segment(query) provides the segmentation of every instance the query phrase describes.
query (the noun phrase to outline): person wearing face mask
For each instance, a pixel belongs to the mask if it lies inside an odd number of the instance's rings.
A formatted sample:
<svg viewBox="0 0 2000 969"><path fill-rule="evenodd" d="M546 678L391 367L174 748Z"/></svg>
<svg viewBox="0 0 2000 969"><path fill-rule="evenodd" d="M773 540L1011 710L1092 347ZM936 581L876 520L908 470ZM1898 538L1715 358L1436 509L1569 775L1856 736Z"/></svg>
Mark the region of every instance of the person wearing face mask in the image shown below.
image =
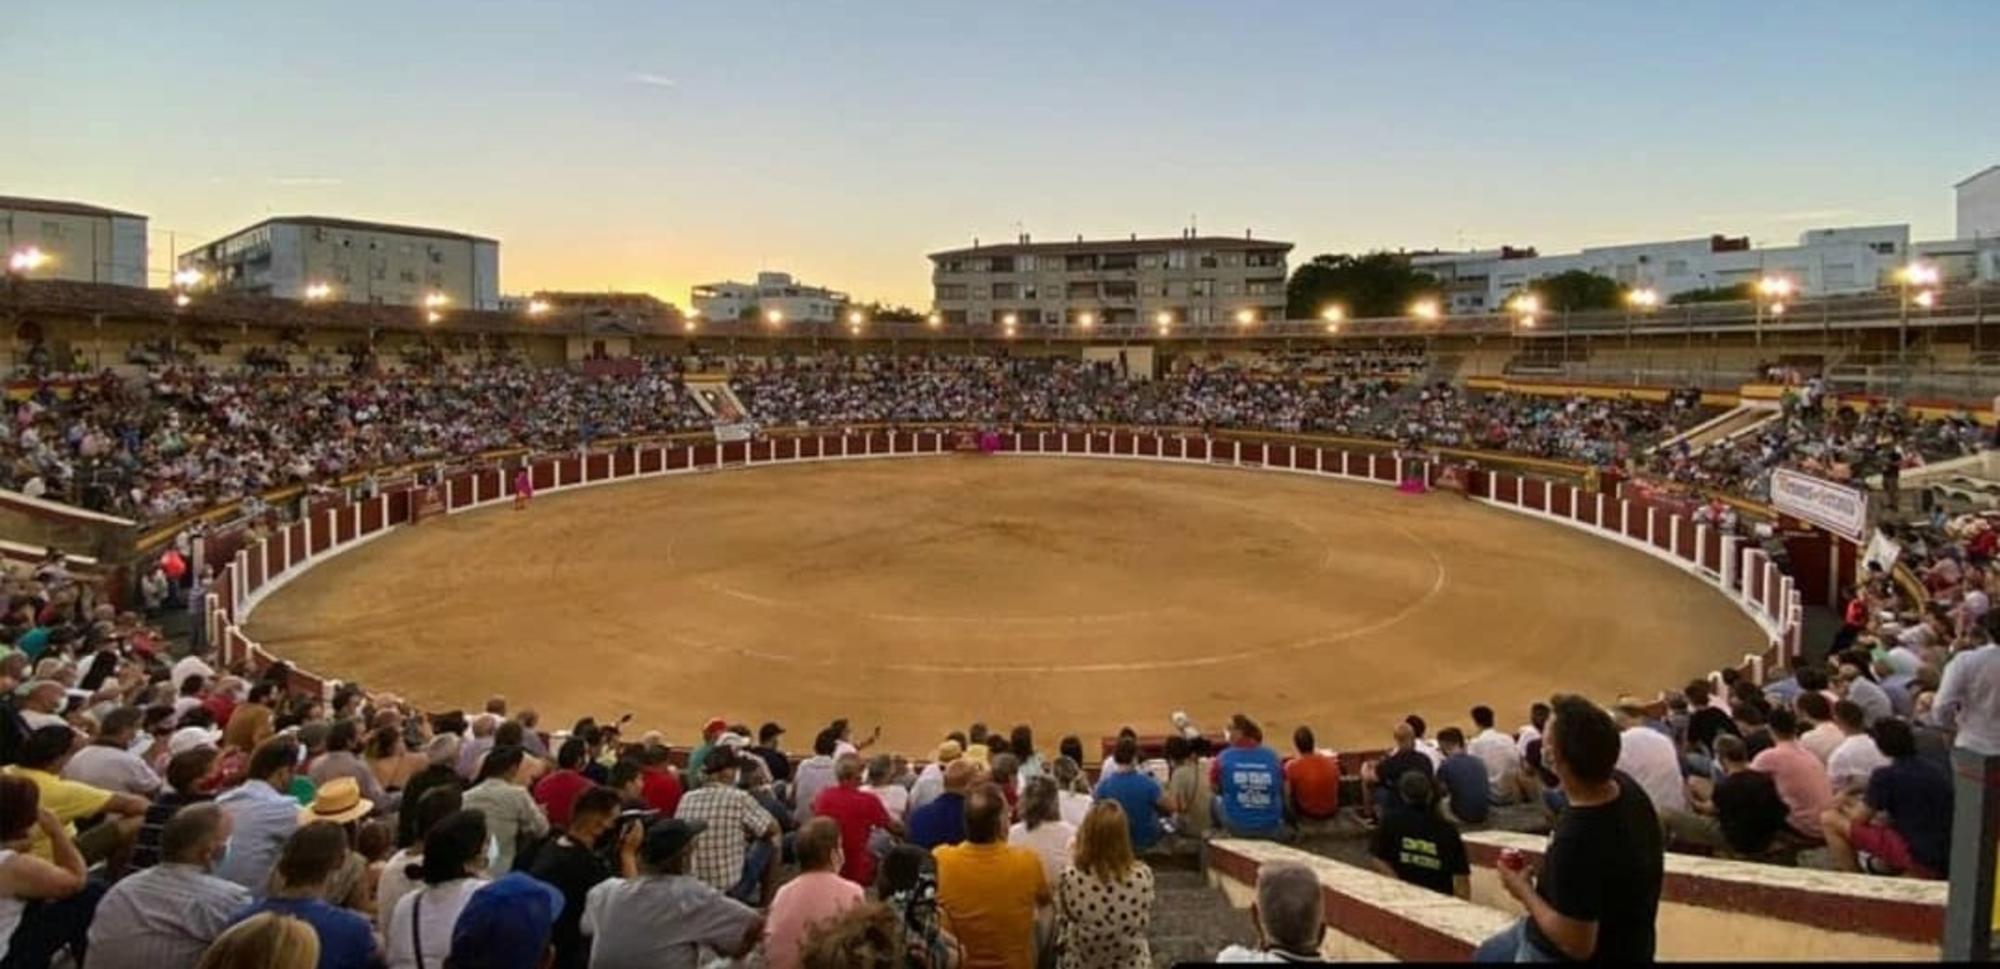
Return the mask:
<svg viewBox="0 0 2000 969"><path fill-rule="evenodd" d="M842 876L844 839L840 825L829 817L818 817L807 822L798 832L795 847L800 873L776 892L769 911L764 946L768 969L800 969L803 943L808 932L814 925L830 919L865 900L863 886Z"/></svg>
<svg viewBox="0 0 2000 969"><path fill-rule="evenodd" d="M590 889L614 876L630 879L638 876L638 852L645 825L636 819L629 819L618 829L622 799L617 789L598 785L580 792L572 803L567 826L550 839L535 846L517 862L517 869L559 890L564 902L552 930L553 961L550 969L587 969L590 955L590 940L581 933L581 919ZM616 869L607 863L606 855L613 852ZM616 838L616 844L600 844Z"/></svg>
<svg viewBox="0 0 2000 969"><path fill-rule="evenodd" d="M212 803L195 803L180 809L160 831L160 863L115 883L101 901L89 929L85 969L176 969L193 965L209 945L252 900L248 891L211 873L227 855L232 825L231 816Z"/></svg>
<svg viewBox="0 0 2000 969"><path fill-rule="evenodd" d="M489 871L498 847L488 831L485 815L477 809L463 809L443 818L426 833L422 863L410 867L409 876L422 880L422 886L399 899L388 924L386 944L388 966L392 969L439 969L446 961L456 920L474 891L486 883L485 873Z"/></svg>

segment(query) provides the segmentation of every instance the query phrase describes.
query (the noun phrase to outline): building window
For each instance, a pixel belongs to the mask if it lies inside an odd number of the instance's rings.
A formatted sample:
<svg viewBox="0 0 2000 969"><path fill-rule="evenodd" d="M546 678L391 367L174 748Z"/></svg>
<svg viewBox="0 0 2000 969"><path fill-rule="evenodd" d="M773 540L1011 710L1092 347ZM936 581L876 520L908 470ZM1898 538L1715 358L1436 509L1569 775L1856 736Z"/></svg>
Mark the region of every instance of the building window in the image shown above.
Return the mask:
<svg viewBox="0 0 2000 969"><path fill-rule="evenodd" d="M1016 284L1009 282L991 284L990 293L992 299L1013 299L1017 297L1018 289Z"/></svg>
<svg viewBox="0 0 2000 969"><path fill-rule="evenodd" d="M1186 269L1188 252L1183 249L1168 250L1166 261L1166 267L1170 269Z"/></svg>
<svg viewBox="0 0 2000 969"><path fill-rule="evenodd" d="M1274 267L1283 265L1283 257L1281 253L1275 252L1249 252L1244 255L1244 266L1249 267Z"/></svg>
<svg viewBox="0 0 2000 969"><path fill-rule="evenodd" d="M940 301L957 301L966 299L967 287L963 284L938 284L936 288L936 299Z"/></svg>
<svg viewBox="0 0 2000 969"><path fill-rule="evenodd" d="M1213 269L1218 268L1218 260L1215 254L1211 252L1204 252L1199 255L1198 264L1200 269Z"/></svg>

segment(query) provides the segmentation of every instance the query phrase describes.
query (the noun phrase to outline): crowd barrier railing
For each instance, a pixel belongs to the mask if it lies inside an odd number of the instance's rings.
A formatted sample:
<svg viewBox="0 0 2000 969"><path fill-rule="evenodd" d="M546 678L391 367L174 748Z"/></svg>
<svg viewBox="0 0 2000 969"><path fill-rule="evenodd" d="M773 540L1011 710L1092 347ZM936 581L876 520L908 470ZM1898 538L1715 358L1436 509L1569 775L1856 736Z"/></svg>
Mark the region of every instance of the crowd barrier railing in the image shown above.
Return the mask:
<svg viewBox="0 0 2000 969"><path fill-rule="evenodd" d="M1756 683L1799 655L1803 607L1793 581L1760 549L1685 516L1558 481L1470 468L1461 474L1468 499L1570 527L1668 562L1713 587L1737 605L1767 636L1767 649L1744 657L1737 669ZM263 600L318 564L418 521L423 505L435 503L449 516L512 501L518 463L451 472L429 496L418 486L399 487L373 496L342 499L317 507L257 544L239 548L219 567L205 600L204 629L225 665L261 668L278 661L244 631L244 623ZM961 434L947 428L814 430L748 440L638 443L592 452L571 452L526 459L535 494L677 475L800 463L936 456L962 450ZM1100 428L1084 430L1038 429L1002 432L998 440L999 455L1112 459L1259 470L1389 486L1417 480L1435 487L1442 468L1430 461L1398 454L1305 442L1221 439L1197 433ZM322 692L336 681L294 668L294 688Z"/></svg>

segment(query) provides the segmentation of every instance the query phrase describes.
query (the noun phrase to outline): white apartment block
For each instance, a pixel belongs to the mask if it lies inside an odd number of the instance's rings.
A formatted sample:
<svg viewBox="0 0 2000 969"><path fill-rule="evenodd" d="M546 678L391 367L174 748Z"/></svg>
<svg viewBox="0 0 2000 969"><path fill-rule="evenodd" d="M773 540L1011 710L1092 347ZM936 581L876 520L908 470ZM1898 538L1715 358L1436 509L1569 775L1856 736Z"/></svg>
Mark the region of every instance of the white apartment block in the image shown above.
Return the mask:
<svg viewBox="0 0 2000 969"><path fill-rule="evenodd" d="M691 291L691 305L702 319L724 321L746 319L767 320L774 311L781 323L830 324L838 321L849 300L848 294L825 288L806 285L784 272L758 272L754 284L727 281L694 286Z"/></svg>
<svg viewBox="0 0 2000 969"><path fill-rule="evenodd" d="M1010 318L1021 324L1077 326L1086 320L1109 325L1152 324L1164 313L1172 323L1201 325L1284 319L1286 303L1287 257L1292 244L1251 238L1200 236L1185 232L1181 237L1036 243L1025 234L1012 244L982 245L933 253L934 308L948 325L997 325Z"/></svg>
<svg viewBox="0 0 2000 969"><path fill-rule="evenodd" d="M1438 276L1447 295L1447 312L1458 314L1501 313L1511 295L1538 279L1576 270L1609 277L1630 288L1652 288L1664 299L1686 291L1733 286L1769 275L1787 277L1805 298L1866 293L1894 284L1894 274L1912 255L1907 224L1808 230L1794 246L1752 248L1745 238L1712 237L1588 248L1573 254L1542 256L1529 249L1428 253L1411 256L1412 268Z"/></svg>
<svg viewBox="0 0 2000 969"><path fill-rule="evenodd" d="M24 272L27 278L93 282L135 287L147 286L146 216L76 202L0 196L0 260L21 249L36 248L45 257L37 268Z"/></svg>
<svg viewBox="0 0 2000 969"><path fill-rule="evenodd" d="M328 298L357 303L418 306L437 293L446 297L446 308L491 310L500 308L497 240L455 231L315 216L271 218L180 255L179 267L202 269L219 290L297 300L306 298L308 287L326 286Z"/></svg>

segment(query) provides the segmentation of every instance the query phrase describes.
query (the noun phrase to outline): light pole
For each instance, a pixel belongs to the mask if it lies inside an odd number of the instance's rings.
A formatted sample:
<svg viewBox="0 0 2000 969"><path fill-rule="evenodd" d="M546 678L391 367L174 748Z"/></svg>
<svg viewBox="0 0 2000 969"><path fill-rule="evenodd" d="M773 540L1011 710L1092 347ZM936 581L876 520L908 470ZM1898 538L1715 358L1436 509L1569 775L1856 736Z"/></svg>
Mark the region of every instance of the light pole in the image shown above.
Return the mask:
<svg viewBox="0 0 2000 969"><path fill-rule="evenodd" d="M1787 277L1766 275L1756 283L1755 346L1762 347L1762 328L1766 314L1774 318L1782 316L1786 310L1785 299L1789 298L1795 290L1793 282Z"/></svg>
<svg viewBox="0 0 2000 969"><path fill-rule="evenodd" d="M1898 270L1899 294L1898 359L1899 391L1906 390L1909 377L1909 326L1910 308L1913 301L1927 310L1935 304L1935 287L1942 276L1934 265L1917 262L1911 262Z"/></svg>
<svg viewBox="0 0 2000 969"><path fill-rule="evenodd" d="M1625 294L1627 343L1628 354L1633 345L1634 311L1648 315L1659 306L1660 300L1658 291L1647 286L1630 290Z"/></svg>

